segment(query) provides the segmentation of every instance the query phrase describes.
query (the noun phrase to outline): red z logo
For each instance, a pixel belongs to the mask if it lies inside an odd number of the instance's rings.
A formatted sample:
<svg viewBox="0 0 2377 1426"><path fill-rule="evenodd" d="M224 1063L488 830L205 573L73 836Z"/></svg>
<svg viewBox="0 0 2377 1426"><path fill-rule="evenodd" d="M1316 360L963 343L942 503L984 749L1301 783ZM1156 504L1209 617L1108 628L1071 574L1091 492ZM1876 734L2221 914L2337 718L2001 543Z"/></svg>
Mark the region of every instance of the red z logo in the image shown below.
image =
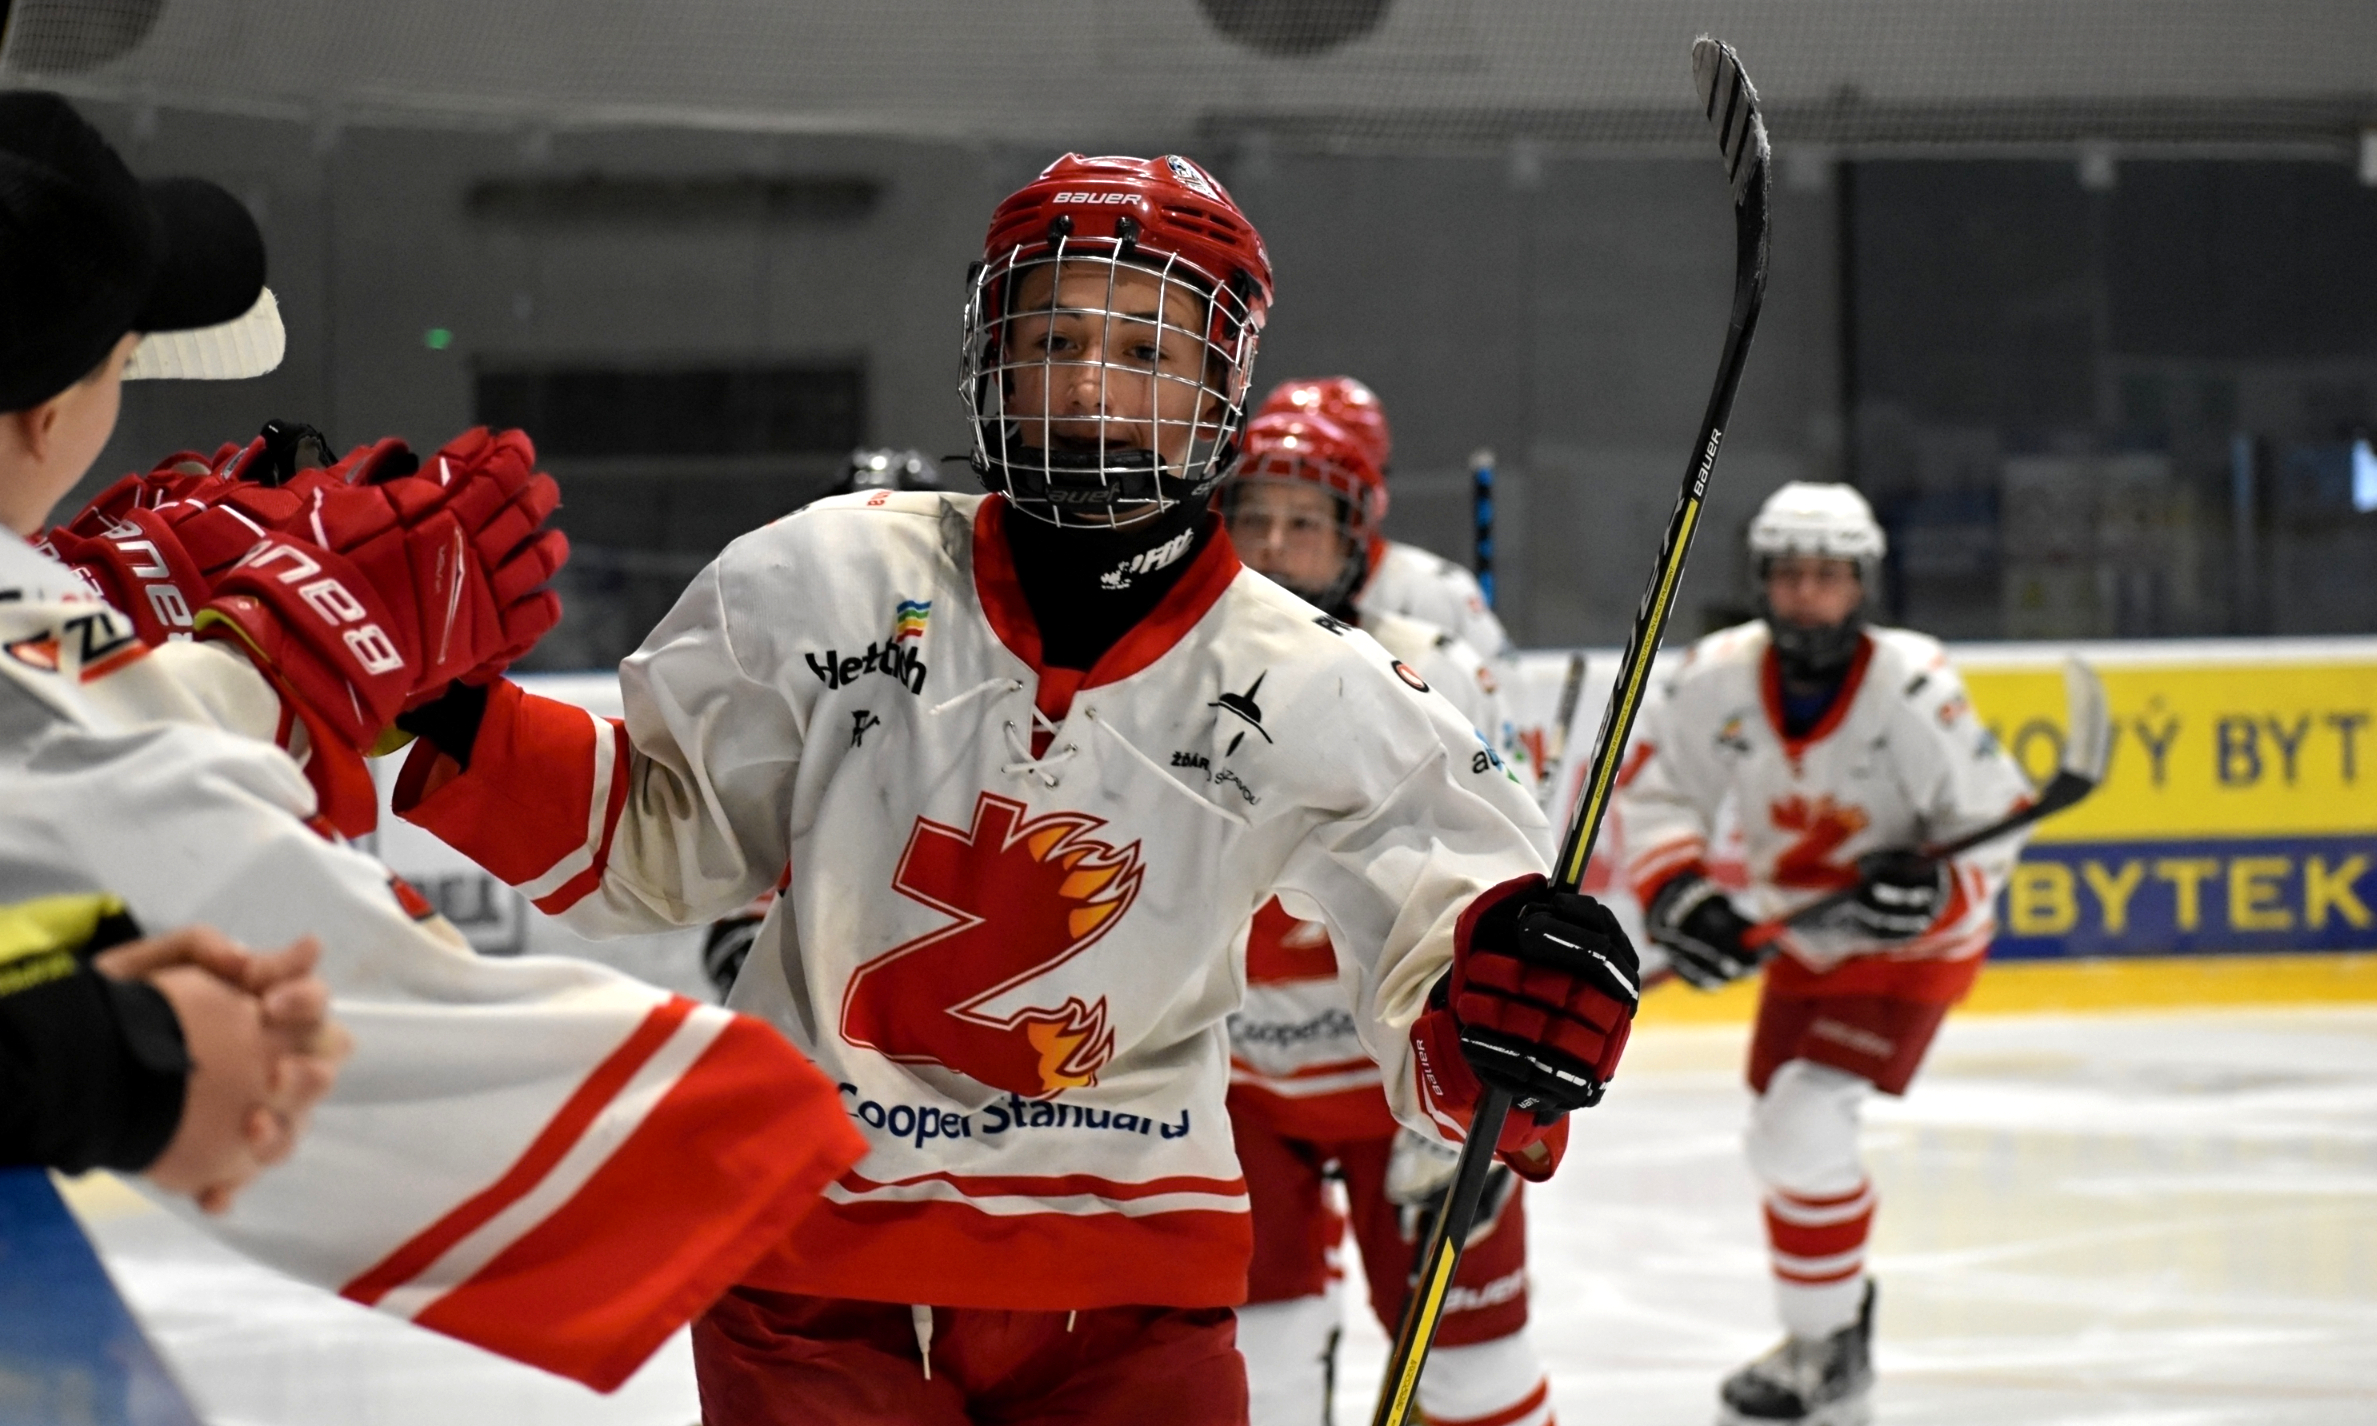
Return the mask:
<svg viewBox="0 0 2377 1426"><path fill-rule="evenodd" d="M1770 819L1775 828L1800 834L1776 859L1772 880L1779 887L1833 890L1855 885L1859 879L1854 867L1835 863L1831 857L1844 843L1868 825L1868 816L1859 806L1835 804L1829 797L1819 796L1812 805L1797 795L1779 800L1770 806Z"/></svg>
<svg viewBox="0 0 2377 1426"><path fill-rule="evenodd" d="M895 947L860 967L846 990L840 1025L844 1039L904 1063L937 1064L1013 1094L1036 1098L1090 1085L1115 1050L1103 995L1090 1005L1073 995L1056 1008L1030 1007L999 1017L982 1008L1080 954L1122 919L1140 888L1143 872L1137 841L1119 849L1087 836L1104 822L1082 813L1054 812L1024 823L1025 804L985 792L979 796L970 832L919 817L891 885L901 893L956 918L955 924Z"/></svg>

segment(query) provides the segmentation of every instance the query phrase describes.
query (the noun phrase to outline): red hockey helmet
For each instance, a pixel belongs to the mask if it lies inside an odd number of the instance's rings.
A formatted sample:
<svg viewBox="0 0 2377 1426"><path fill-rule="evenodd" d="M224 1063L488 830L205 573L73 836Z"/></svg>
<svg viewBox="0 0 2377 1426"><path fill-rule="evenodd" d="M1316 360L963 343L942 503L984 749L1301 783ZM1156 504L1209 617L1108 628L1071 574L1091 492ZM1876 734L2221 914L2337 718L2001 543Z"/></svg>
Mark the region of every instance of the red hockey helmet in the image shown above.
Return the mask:
<svg viewBox="0 0 2377 1426"><path fill-rule="evenodd" d="M1324 416L1364 444L1372 462L1382 476L1391 468L1392 436L1382 404L1374 391L1350 375L1292 380L1277 386L1263 402L1257 415L1281 411L1298 411Z"/></svg>
<svg viewBox="0 0 2377 1426"><path fill-rule="evenodd" d="M1109 525L1206 497L1238 460L1259 333L1272 298L1270 265L1259 236L1219 183L1186 158L1085 157L1068 153L998 207L970 284L960 390L975 430L974 466L986 487L1004 493L1018 509L1056 524Z"/></svg>
<svg viewBox="0 0 2377 1426"><path fill-rule="evenodd" d="M1246 452L1233 479L1222 490L1222 507L1243 559L1320 608L1334 612L1350 602L1371 566L1373 548L1380 539L1386 491L1384 480L1363 442L1353 433L1319 415L1294 410L1256 415L1247 431ZM1316 551L1292 552L1286 547L1298 538L1292 523L1312 518L1260 498L1261 487L1281 485L1317 486L1333 496L1334 546L1323 559Z"/></svg>

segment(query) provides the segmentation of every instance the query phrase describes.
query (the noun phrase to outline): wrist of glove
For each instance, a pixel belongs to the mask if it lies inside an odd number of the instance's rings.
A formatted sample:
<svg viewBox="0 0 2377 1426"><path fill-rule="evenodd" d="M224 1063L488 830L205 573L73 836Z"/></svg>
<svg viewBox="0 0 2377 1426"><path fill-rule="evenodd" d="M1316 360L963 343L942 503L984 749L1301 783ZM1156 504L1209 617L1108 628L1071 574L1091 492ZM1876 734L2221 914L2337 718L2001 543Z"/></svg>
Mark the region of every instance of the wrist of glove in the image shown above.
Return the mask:
<svg viewBox="0 0 2377 1426"><path fill-rule="evenodd" d="M1921 935L1935 924L1950 897L1949 867L1944 863L1907 850L1876 852L1861 858L1857 865L1860 882L1857 895L1840 909L1842 918L1858 932L1882 941L1902 941Z"/></svg>
<svg viewBox="0 0 2377 1426"><path fill-rule="evenodd" d="M1654 941L1668 950L1676 974L1697 989L1713 989L1752 973L1763 960L1763 949L1749 946L1744 939L1756 924L1737 912L1723 888L1698 871L1686 871L1668 880L1653 896L1645 912L1646 930Z"/></svg>

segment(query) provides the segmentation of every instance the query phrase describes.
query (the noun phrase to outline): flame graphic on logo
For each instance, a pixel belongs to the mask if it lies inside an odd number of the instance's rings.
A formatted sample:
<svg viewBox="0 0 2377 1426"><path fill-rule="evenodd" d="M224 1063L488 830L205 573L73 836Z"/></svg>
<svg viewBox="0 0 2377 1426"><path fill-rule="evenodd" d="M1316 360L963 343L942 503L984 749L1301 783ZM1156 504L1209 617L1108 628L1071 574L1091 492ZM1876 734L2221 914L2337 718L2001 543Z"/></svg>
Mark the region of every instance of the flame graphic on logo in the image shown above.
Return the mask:
<svg viewBox="0 0 2377 1426"><path fill-rule="evenodd" d="M954 924L894 948L861 967L844 995L843 1037L904 1062L939 1064L995 1087L1035 1098L1092 1085L1116 1049L1105 996L1068 995L1058 1006L1036 1005L999 1014L988 1007L1081 954L1116 925L1135 899L1145 874L1137 841L1118 848L1091 835L1105 823L1085 813L1057 811L1024 822L1025 804L984 792L978 798L972 827L965 830L919 818L893 882L894 889L957 919Z"/></svg>

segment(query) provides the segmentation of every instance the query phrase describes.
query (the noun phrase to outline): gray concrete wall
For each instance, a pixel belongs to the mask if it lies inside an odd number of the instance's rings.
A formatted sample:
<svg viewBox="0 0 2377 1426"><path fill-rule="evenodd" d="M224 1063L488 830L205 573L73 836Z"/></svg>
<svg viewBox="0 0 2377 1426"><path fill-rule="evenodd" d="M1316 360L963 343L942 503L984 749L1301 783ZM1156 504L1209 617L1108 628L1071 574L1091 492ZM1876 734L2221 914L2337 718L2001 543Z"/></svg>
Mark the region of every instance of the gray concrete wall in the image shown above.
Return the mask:
<svg viewBox="0 0 2377 1426"><path fill-rule="evenodd" d="M90 488L174 448L243 438L269 415L313 420L342 446L393 431L426 446L470 423L477 362L857 359L869 376L868 439L945 454L966 449L954 386L962 279L990 207L1049 155L987 146L686 131L543 134L360 127L317 129L258 119L99 107L93 111L142 173L199 172L230 184L263 222L292 347L283 370L253 384L136 386ZM1730 214L1715 163L1562 160L1531 163L1222 155L1221 166L1272 247L1281 295L1257 370L1264 385L1298 374L1352 371L1384 394L1399 438L1392 533L1465 558L1470 544L1465 458L1481 445L1503 456L1502 557L1507 620L1530 643L1619 639L1684 466L1722 336L1733 266ZM1834 468L1831 216L1827 194L1785 187L1778 205L1775 282L1686 598L1686 624L1740 594L1734 538L1753 501L1779 479ZM882 201L857 223L768 220L519 226L472 218L463 196L480 179L600 171L612 174L863 173L883 181ZM813 488L824 468L816 461L784 463L780 486L663 516L610 500L619 482L686 481L715 471L642 462L556 462L581 544L641 543L695 557Z"/></svg>

